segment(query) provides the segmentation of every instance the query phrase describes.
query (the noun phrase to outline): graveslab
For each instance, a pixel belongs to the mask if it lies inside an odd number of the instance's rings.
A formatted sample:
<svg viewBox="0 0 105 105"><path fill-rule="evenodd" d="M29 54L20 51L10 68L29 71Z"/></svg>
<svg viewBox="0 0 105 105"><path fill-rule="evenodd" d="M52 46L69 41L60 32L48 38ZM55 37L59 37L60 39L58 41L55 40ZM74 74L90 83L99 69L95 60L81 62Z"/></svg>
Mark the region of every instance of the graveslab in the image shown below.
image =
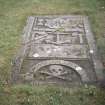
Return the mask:
<svg viewBox="0 0 105 105"><path fill-rule="evenodd" d="M23 33L22 46L13 63L12 82L15 83L20 83L36 85L45 84L67 85L79 85L83 83L93 83L100 82L104 80L103 69L102 62L101 64L100 58L97 52L97 48L96 47L94 38L92 33L90 27L88 20L88 17L82 16L34 16L36 17L32 16L28 18L26 27L24 29Z"/></svg>

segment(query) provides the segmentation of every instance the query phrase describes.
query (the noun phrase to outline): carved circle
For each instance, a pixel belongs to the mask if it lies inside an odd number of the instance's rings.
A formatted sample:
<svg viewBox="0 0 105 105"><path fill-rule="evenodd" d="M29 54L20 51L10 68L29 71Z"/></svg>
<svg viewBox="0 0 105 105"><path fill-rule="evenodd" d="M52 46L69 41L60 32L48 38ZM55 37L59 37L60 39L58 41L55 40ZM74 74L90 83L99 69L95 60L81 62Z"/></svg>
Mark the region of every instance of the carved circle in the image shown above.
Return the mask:
<svg viewBox="0 0 105 105"><path fill-rule="evenodd" d="M45 66L53 64L66 66L73 69L74 70L80 75L82 82L86 82L90 80L89 79L84 69L78 65L74 63L69 61L59 60L45 60L47 61L43 61L37 64L32 67L32 70L34 73L41 68ZM81 68L82 69L77 69L77 68Z"/></svg>

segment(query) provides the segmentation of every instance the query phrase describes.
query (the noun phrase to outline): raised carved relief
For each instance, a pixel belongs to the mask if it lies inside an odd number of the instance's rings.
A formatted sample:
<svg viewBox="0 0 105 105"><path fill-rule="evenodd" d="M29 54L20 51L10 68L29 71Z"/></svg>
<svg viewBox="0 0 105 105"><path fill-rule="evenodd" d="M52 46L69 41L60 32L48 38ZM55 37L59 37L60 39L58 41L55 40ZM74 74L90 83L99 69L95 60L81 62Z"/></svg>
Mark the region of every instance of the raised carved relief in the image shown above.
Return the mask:
<svg viewBox="0 0 105 105"><path fill-rule="evenodd" d="M34 83L41 82L45 83L51 82L60 83L58 82L65 83L72 83L76 82L81 83L81 81L84 81L85 82L89 80L88 76L87 76L86 72L83 68L76 64L68 61L60 60L45 60L47 61L43 61L37 64L32 66L30 70L31 71L26 72L26 73L21 75L21 77L25 82L29 82Z"/></svg>
<svg viewBox="0 0 105 105"><path fill-rule="evenodd" d="M48 43L53 44L80 44L84 43L83 39L82 34L76 33L78 32L70 33L63 33L49 32L33 32L32 35L32 40L36 41L35 42L35 43L50 44Z"/></svg>
<svg viewBox="0 0 105 105"><path fill-rule="evenodd" d="M87 55L86 48L88 46L84 45L63 45L59 46L55 45L49 45L51 44L48 45L45 44L41 45L36 45L32 46L29 56L31 57L35 57L34 54L35 55L39 55L37 56L36 57L58 57L71 58L88 58L88 53Z"/></svg>
<svg viewBox="0 0 105 105"><path fill-rule="evenodd" d="M54 65L50 65L43 67L35 72L31 73L28 73L24 74L23 78L25 82L26 81L33 82L37 81L42 82L56 82L57 84L58 81L62 83L65 82L71 83L74 82L79 82L80 83L81 82L81 78L78 73L74 70L65 66L53 64Z"/></svg>
<svg viewBox="0 0 105 105"><path fill-rule="evenodd" d="M89 47L87 43L85 25L84 27L84 22L83 18L79 17L67 16L59 17L55 16L39 17L41 16L37 17L32 17L35 19L34 20L32 24L32 27L30 27L30 33L29 31L26 35L27 39L27 42L25 45L27 49L26 50L27 52L25 60L23 60L24 64L22 65L24 70L24 72L21 71L20 74L20 80L27 83L45 83L43 82L49 83L49 82L53 83L57 83L57 84L61 82L64 83L69 82L67 83L71 83L78 82L79 83L83 81L85 82L89 81L89 79L87 73L84 69L88 69L87 67L83 65L83 68L82 65L83 61L90 62ZM77 62L79 65L79 60L81 66L79 66L75 63L73 62ZM27 45L28 42L29 45ZM24 65L25 63L25 67Z"/></svg>
<svg viewBox="0 0 105 105"><path fill-rule="evenodd" d="M33 29L31 33L31 47L29 53L29 57L53 57L76 58L88 58L88 52L87 54L88 47L86 46L86 42L84 38L84 33L85 35L83 22L81 18L69 18L59 17L61 18L53 17L54 18L48 17L44 18L42 17L38 17L34 19L36 20L35 21Z"/></svg>
<svg viewBox="0 0 105 105"><path fill-rule="evenodd" d="M37 17L35 21L35 24L33 29L35 30L39 28L41 29L42 28L56 29L61 28L67 29L68 27L69 31L71 29L77 29L79 32L81 30L82 32L81 28L82 30L84 26L83 27L83 22L81 18L65 18L61 17L63 18L59 17L61 18L57 17L53 18L49 18L45 17L47 18L39 17L40 18Z"/></svg>

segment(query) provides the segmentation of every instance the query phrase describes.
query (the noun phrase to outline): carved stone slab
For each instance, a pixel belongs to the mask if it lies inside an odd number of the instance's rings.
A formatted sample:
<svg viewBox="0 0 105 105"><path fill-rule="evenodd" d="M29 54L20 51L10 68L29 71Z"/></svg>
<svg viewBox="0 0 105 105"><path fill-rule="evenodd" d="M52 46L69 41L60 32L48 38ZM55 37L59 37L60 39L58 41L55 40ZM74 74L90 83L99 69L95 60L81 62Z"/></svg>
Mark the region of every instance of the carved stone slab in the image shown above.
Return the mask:
<svg viewBox="0 0 105 105"><path fill-rule="evenodd" d="M13 72L12 79L14 83L26 83L35 85L36 84L60 84L64 85L79 84L83 83L92 82L102 81L104 78L103 71L103 67L99 57L95 43L95 41L92 34L88 20L88 18L84 16L73 16L68 16L33 16L28 18L26 27L24 29L23 34L23 38L22 47L20 52L13 66Z"/></svg>
<svg viewBox="0 0 105 105"><path fill-rule="evenodd" d="M85 30L83 22L82 17L35 17L34 23L31 32L30 43L29 43L31 46L29 54L29 57L57 57L74 58L88 58L88 49L85 36Z"/></svg>

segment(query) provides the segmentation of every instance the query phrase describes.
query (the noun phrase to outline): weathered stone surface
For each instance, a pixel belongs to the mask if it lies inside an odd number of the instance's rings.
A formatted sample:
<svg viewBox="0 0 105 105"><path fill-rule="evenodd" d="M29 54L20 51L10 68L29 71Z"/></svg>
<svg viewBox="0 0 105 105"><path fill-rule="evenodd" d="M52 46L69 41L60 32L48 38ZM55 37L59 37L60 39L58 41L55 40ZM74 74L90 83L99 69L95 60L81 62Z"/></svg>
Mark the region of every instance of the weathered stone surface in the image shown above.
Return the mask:
<svg viewBox="0 0 105 105"><path fill-rule="evenodd" d="M13 68L12 79L14 83L26 83L35 85L36 84L60 84L65 85L78 84L92 82L102 81L104 78L103 72L103 68L99 57L97 51L94 38L92 33L90 29L90 24L89 26L88 18L83 16L36 16L34 17L29 17L27 23L27 24L24 30L22 46L20 53L19 55L18 53L19 58L17 63L14 63Z"/></svg>

